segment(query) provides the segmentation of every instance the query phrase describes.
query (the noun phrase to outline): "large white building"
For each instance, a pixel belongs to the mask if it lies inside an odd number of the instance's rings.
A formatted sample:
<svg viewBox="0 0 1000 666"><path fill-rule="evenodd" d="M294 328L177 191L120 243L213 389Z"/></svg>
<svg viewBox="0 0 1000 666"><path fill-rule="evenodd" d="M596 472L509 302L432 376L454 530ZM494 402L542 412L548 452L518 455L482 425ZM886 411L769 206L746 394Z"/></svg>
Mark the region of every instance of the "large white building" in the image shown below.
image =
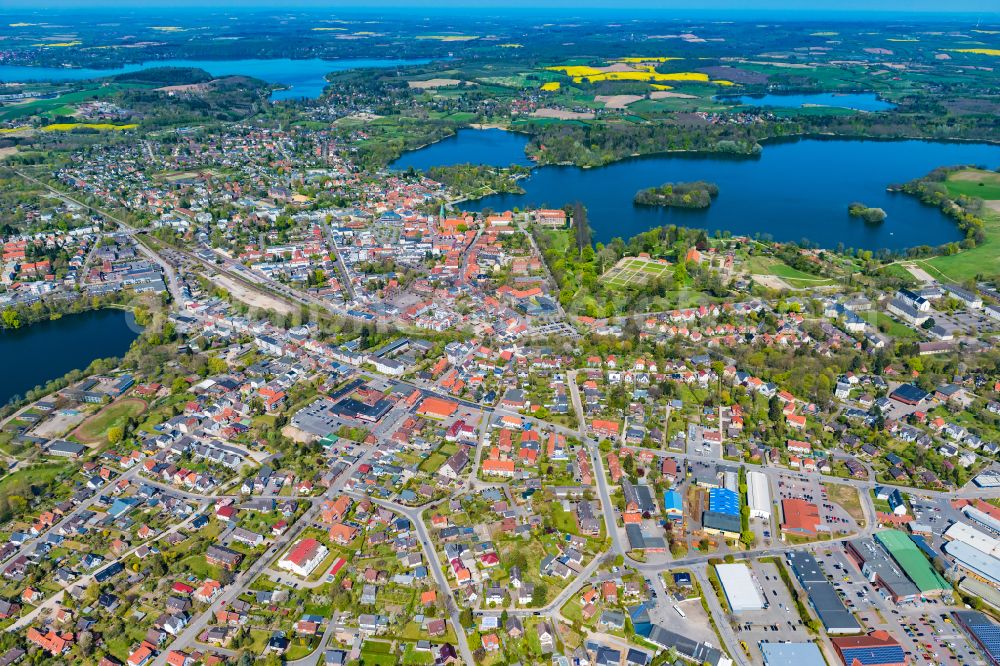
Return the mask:
<svg viewBox="0 0 1000 666"><path fill-rule="evenodd" d="M302 577L308 577L325 558L329 552L327 547L311 537L297 542L279 562L278 567Z"/></svg>
<svg viewBox="0 0 1000 666"><path fill-rule="evenodd" d="M733 614L738 614L742 612L762 610L765 606L765 601L757 584L754 580L747 566L742 563L716 565L716 570Z"/></svg>
<svg viewBox="0 0 1000 666"><path fill-rule="evenodd" d="M751 471L747 473L748 495L747 500L751 518L757 517L766 520L770 520L772 505L771 496L768 477L763 473L756 471Z"/></svg>

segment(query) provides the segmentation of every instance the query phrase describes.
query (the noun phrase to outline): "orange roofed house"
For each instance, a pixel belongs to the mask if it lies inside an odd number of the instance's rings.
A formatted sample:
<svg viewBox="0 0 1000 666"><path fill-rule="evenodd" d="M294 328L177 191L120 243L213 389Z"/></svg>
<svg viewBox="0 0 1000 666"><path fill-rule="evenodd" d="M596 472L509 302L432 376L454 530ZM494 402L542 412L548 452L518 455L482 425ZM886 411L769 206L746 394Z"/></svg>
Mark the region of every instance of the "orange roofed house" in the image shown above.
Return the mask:
<svg viewBox="0 0 1000 666"><path fill-rule="evenodd" d="M444 419L453 415L458 407L457 403L439 398L433 397L426 397L423 401L417 411L418 414L432 418Z"/></svg>

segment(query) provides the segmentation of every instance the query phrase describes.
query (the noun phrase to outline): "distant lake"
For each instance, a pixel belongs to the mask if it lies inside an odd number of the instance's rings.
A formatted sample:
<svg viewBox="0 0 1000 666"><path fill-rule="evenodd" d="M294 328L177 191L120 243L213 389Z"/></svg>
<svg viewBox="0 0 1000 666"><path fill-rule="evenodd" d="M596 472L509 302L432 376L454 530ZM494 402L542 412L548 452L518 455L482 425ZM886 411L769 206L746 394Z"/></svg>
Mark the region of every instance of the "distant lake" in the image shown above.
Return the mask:
<svg viewBox="0 0 1000 666"><path fill-rule="evenodd" d="M943 165L973 164L1000 167L1000 145L919 141L874 141L835 139L805 139L766 145L758 158L690 153L662 154L624 160L600 168L584 169L573 166L548 166L536 168L532 176L519 182L526 194L502 194L460 204L465 211L500 210L537 206L559 207L578 200L586 205L595 240L605 242L616 236L628 238L653 227L669 224L750 235L758 233L783 241L809 241L831 249L842 243L845 247L898 250L918 245L937 245L963 238L956 225L935 208L923 204L911 195L886 193L887 184L909 181ZM471 162L502 166L527 163L522 154L529 138L522 134L498 131L463 130L453 137L403 156L393 166L400 168ZM708 210L692 210L634 206L632 199L639 189L674 182L704 180L716 183L721 192ZM847 206L855 201L887 210L888 218L881 224L867 224L848 215Z"/></svg>
<svg viewBox="0 0 1000 666"><path fill-rule="evenodd" d="M730 96L717 96L716 100L725 103L737 103L749 106L792 108L801 108L807 106L822 106L844 108L871 112L891 110L897 105L879 99L875 93L811 93L809 94L774 94Z"/></svg>
<svg viewBox="0 0 1000 666"><path fill-rule="evenodd" d="M13 397L61 376L72 370L86 368L94 359L124 356L140 331L131 312L115 309L105 309L64 316L56 320L40 322L17 330L0 332L0 356L3 368L3 379L0 383L0 405L5 404Z"/></svg>
<svg viewBox="0 0 1000 666"><path fill-rule="evenodd" d="M326 84L325 75L331 72L368 68L386 68L428 63L427 59L399 60L370 59L334 60L310 59L303 60L281 59L244 59L240 60L162 60L128 65L113 69L63 68L0 65L0 82L48 81L52 82L73 81L106 77L160 67L186 67L203 69L213 76L238 75L250 76L275 84L290 85L291 89L275 91L271 98L275 100L306 98L314 99L320 96Z"/></svg>

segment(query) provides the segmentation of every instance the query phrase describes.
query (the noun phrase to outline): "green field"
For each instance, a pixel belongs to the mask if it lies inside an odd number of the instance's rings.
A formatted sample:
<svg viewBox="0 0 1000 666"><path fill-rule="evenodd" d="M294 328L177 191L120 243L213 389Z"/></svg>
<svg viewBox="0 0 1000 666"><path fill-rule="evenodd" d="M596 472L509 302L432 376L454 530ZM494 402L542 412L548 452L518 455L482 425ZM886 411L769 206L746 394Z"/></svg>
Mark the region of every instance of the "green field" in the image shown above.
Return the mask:
<svg viewBox="0 0 1000 666"><path fill-rule="evenodd" d="M0 121L6 121L38 115L44 116L71 115L74 111L73 105L88 101L107 97L115 94L126 88L145 87L134 84L125 84L117 83L70 92L51 99L42 99L21 103L9 104L0 108Z"/></svg>
<svg viewBox="0 0 1000 666"><path fill-rule="evenodd" d="M1000 200L1000 173L988 171L970 169L951 174L946 181L946 187L953 196L962 195L989 200Z"/></svg>
<svg viewBox="0 0 1000 666"><path fill-rule="evenodd" d="M949 191L958 194L968 194L987 200L993 207L984 216L986 240L974 248L948 256L940 256L915 262L936 278L953 282L960 282L981 276L989 278L1000 275L1000 208L995 205L1000 199L1000 174L976 170L967 170L954 173L948 178L947 185ZM984 183L983 187L978 186L979 181Z"/></svg>
<svg viewBox="0 0 1000 666"><path fill-rule="evenodd" d="M102 443L109 429L116 426L122 426L131 418L137 417L145 411L147 406L143 400L136 398L126 398L118 401L107 406L99 412L86 420L74 431L74 435L83 443L95 444Z"/></svg>
<svg viewBox="0 0 1000 666"><path fill-rule="evenodd" d="M747 262L748 269L751 274L764 275L771 275L779 278L794 288L807 288L821 286L827 286L835 284L834 280L809 274L794 268L774 258L759 256L752 256Z"/></svg>

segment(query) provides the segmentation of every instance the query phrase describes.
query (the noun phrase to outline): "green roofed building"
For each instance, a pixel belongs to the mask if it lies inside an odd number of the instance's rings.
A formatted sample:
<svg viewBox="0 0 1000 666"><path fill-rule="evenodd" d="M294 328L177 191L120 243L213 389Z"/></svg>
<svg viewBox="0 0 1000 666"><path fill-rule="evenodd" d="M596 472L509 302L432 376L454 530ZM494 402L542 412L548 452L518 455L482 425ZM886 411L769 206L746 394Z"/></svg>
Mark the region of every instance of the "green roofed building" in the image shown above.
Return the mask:
<svg viewBox="0 0 1000 666"><path fill-rule="evenodd" d="M944 592L952 592L952 587L932 566L909 536L899 530L886 530L874 534L876 538L898 564L906 575L918 588L922 596L927 597L941 596Z"/></svg>

